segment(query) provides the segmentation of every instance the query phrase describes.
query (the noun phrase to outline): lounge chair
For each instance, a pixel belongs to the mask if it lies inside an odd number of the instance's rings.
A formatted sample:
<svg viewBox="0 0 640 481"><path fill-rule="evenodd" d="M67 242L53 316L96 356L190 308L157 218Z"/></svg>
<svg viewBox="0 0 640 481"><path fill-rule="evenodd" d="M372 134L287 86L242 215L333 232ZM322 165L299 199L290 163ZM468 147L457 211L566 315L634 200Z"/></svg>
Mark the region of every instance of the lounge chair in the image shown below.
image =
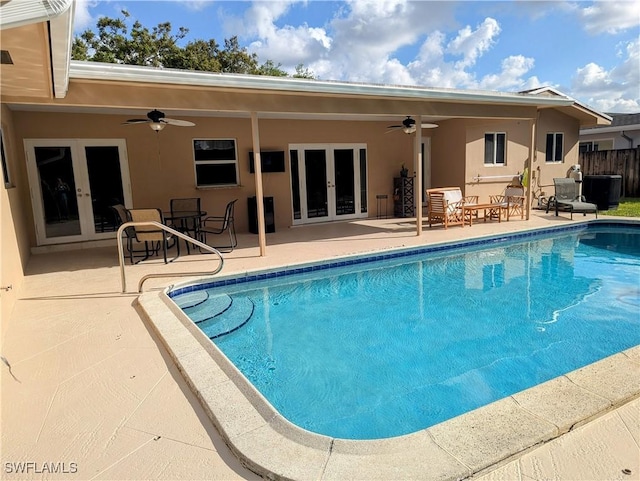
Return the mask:
<svg viewBox="0 0 640 481"><path fill-rule="evenodd" d="M597 204L587 203L585 197L578 194L579 185L571 178L554 178L555 195L549 198L547 205L546 212L548 213L552 205L555 209L555 214L557 217L560 210L571 212L571 219L574 212L581 213L586 216L586 213L595 213L596 219L598 214Z"/></svg>
<svg viewBox="0 0 640 481"><path fill-rule="evenodd" d="M526 200L524 187L519 184L510 184L505 189L504 194L490 196L490 202L494 204L499 204L502 206L507 206L509 218L514 215L520 214L521 219L524 219L524 209Z"/></svg>
<svg viewBox="0 0 640 481"><path fill-rule="evenodd" d="M447 187L443 188L427 189L428 207L428 219L430 228L434 224L443 224L445 229L450 225L464 225L463 205L478 204L478 196L473 196L463 197L460 187Z"/></svg>

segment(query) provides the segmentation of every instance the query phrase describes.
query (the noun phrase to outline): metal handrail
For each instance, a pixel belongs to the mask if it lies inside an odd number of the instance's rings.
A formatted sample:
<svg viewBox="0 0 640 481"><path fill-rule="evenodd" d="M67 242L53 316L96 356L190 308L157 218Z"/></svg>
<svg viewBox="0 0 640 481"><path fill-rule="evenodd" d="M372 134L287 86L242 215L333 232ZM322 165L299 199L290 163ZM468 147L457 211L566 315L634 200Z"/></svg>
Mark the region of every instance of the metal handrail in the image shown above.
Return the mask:
<svg viewBox="0 0 640 481"><path fill-rule="evenodd" d="M195 276L214 275L218 273L222 270L224 264L224 260L220 251L172 228L155 221L142 221L138 222L127 222L122 224L117 231L119 259L121 277L122 293L126 293L126 282L124 266L124 250L122 240L122 233L127 227L144 226L155 226L180 238L212 253L217 255L220 262L218 267L214 271L208 272L192 272L164 274L147 274L140 279L138 286L138 292L142 292L142 286L145 281L151 278L174 277Z"/></svg>

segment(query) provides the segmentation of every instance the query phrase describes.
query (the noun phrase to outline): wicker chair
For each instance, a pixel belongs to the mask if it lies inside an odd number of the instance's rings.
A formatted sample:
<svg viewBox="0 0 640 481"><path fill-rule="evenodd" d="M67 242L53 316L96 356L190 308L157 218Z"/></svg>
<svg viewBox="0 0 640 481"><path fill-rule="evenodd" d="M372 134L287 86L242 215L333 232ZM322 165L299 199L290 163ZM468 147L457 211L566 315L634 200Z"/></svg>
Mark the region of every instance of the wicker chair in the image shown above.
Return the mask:
<svg viewBox="0 0 640 481"><path fill-rule="evenodd" d="M444 187L446 188L427 189L428 207L428 219L430 228L434 224L443 224L445 229L452 225L464 225L463 205L470 205L478 203L478 196L473 196L463 197L460 187Z"/></svg>

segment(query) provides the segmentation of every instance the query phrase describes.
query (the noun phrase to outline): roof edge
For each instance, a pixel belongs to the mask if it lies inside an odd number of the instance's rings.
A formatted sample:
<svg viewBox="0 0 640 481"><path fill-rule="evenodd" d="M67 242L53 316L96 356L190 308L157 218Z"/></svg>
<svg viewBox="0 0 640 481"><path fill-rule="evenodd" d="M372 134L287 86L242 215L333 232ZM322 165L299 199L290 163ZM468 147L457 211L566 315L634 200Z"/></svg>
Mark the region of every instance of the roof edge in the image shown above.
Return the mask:
<svg viewBox="0 0 640 481"><path fill-rule="evenodd" d="M48 21L58 17L70 9L73 5L73 0L40 0L27 2L23 1L13 0L0 7L0 29L5 29L14 28L34 23L38 23Z"/></svg>
<svg viewBox="0 0 640 481"><path fill-rule="evenodd" d="M376 84L355 83L295 78L180 70L151 67L82 61L70 61L70 78L81 80L100 80L181 85L191 86L284 91L304 93L364 96L380 96L412 98L418 100L464 101L470 102L554 106L571 106L575 102L565 96L561 98L545 98L535 95L489 91L463 90Z"/></svg>
<svg viewBox="0 0 640 481"><path fill-rule="evenodd" d="M545 93L549 93L572 100L575 105L585 110L610 122L614 119L606 113L600 112L593 108L567 95L552 87L546 86L539 88L526 91L526 93L533 95L539 95Z"/></svg>

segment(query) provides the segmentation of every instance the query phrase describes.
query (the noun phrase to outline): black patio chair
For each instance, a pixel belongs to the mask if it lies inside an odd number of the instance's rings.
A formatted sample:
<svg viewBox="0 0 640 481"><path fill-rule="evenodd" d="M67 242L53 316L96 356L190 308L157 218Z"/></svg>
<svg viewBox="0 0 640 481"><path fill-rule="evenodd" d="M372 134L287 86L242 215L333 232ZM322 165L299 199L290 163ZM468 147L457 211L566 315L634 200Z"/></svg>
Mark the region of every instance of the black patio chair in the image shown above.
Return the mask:
<svg viewBox="0 0 640 481"><path fill-rule="evenodd" d="M202 223L200 230L204 238L204 242L208 244L207 239L207 235L218 235L227 233L229 236L229 244L220 246L210 244L218 250L222 250L230 252L237 246L237 241L234 223L234 206L237 201L237 198L227 204L224 216L210 216L205 218Z"/></svg>

